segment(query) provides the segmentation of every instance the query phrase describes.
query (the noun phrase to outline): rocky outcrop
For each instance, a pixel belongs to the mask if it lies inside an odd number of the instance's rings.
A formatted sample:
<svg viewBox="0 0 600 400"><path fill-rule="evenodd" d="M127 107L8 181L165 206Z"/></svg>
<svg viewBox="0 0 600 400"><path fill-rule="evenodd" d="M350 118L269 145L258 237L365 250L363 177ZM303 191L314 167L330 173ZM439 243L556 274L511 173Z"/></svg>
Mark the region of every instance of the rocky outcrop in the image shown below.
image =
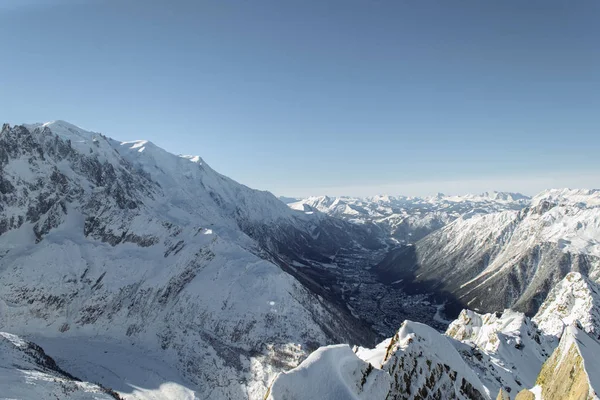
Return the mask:
<svg viewBox="0 0 600 400"><path fill-rule="evenodd" d="M510 395L503 389L502 388L499 392L497 398L496 396L496 400L510 400Z"/></svg>
<svg viewBox="0 0 600 400"><path fill-rule="evenodd" d="M391 340L383 360L382 369L392 376L393 382L390 392L390 399L426 399L430 398L451 399L488 399L485 388L479 379L461 358L450 342L431 327L425 325L406 321L398 332Z"/></svg>
<svg viewBox="0 0 600 400"><path fill-rule="evenodd" d="M357 348L354 355L347 346L337 346L320 349L303 362L299 367L281 375L275 380L266 397L271 400L328 398L334 399L411 400L440 399L458 399L467 400L490 399L489 393L475 374L465 363L447 338L428 326L422 324L406 321L394 337L383 342L374 349Z"/></svg>
<svg viewBox="0 0 600 400"><path fill-rule="evenodd" d="M545 334L560 338L565 327L577 322L585 332L596 339L600 339L600 285L577 272L573 272L566 275L566 277L553 288L533 319Z"/></svg>
<svg viewBox="0 0 600 400"><path fill-rule="evenodd" d="M534 393L530 391L525 389L517 394L514 400L536 400L536 397ZM502 399L500 400L504 400L506 399ZM509 400L511 399L507 399L505 400Z"/></svg>
<svg viewBox="0 0 600 400"><path fill-rule="evenodd" d="M600 343L591 338L577 326L571 325L566 328L558 347L552 355L543 366L535 385L541 389L542 398L546 400L581 399L598 399L600 394L600 363L598 359L600 352Z"/></svg>
<svg viewBox="0 0 600 400"><path fill-rule="evenodd" d="M538 373L542 365L554 348L554 342L543 334L531 320L522 313L507 309L503 313L479 314L470 310L463 310L457 319L451 323L446 332L449 337L456 340L452 342L469 367L477 372L479 377L492 394L504 392L509 396L534 385Z"/></svg>

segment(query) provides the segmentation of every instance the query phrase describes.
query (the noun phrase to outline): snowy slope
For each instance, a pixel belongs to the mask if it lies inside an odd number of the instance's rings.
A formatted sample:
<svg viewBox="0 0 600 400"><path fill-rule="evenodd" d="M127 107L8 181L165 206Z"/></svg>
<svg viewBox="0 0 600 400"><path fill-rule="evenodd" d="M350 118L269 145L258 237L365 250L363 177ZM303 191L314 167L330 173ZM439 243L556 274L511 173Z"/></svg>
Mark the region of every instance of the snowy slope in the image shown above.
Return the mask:
<svg viewBox="0 0 600 400"><path fill-rule="evenodd" d="M374 335L346 310L317 294L318 283L309 289L283 270L288 260L315 255L328 260L328 249L368 246L365 232L345 228L344 223L294 212L269 193L252 190L216 173L198 157L172 155L146 141L120 143L96 133L86 131L60 120L52 123L12 127L5 125L0 134L0 281L0 327L6 331L55 340L86 342L86 338L102 338L98 343L134 346L133 354L156 351L167 365L175 366L179 379L201 398L259 398L277 371L294 366L318 345L336 342L369 343ZM313 239L314 229L321 233L321 241ZM125 391L122 395L133 398L133 392Z"/></svg>
<svg viewBox="0 0 600 400"><path fill-rule="evenodd" d="M451 196L439 195L425 198L417 197L393 196L373 196L364 198L319 196L311 197L288 204L293 209L311 213L317 211L359 224L372 223L382 227L390 236L403 243L412 243L463 215L484 214L507 210L519 210L528 204L529 198L521 194L497 192L486 193L479 195Z"/></svg>
<svg viewBox="0 0 600 400"><path fill-rule="evenodd" d="M0 331L0 397L7 399L34 399L45 400L65 398L77 400L110 400L119 399L118 395L109 389L77 379L61 369L52 358L48 357L42 348L33 343L24 340L17 336Z"/></svg>
<svg viewBox="0 0 600 400"><path fill-rule="evenodd" d="M572 331L575 325L582 335L589 334L593 338L597 337L600 306L598 285L578 273L570 273L552 289L536 315L531 320L523 314L512 310L506 310L501 314L488 314L482 315L469 310L463 310L458 319L451 323L446 334L458 341L455 345L465 360L478 374L486 386L494 393L503 388L511 396L524 389L534 387L540 379L538 375L543 365L554 352L559 343L558 338ZM570 379L561 378L562 384L566 386Z"/></svg>
<svg viewBox="0 0 600 400"><path fill-rule="evenodd" d="M374 348L355 347L356 357L351 359L348 346L332 346L318 350L317 355L290 372L278 377L272 387L280 389L271 393L271 399L328 398L319 395L339 386L340 398L359 399L361 384L385 371L391 379L388 393L364 391L364 395L374 399L418 399L485 398L516 399L543 398L547 400L570 398L595 399L598 392L600 342L593 339L583 329L594 334L595 320L600 304L594 301L597 296L596 285L577 273L570 273L552 291L532 321L522 313L508 309L501 313L480 314L470 310L463 310L457 319L451 323L444 335L425 325L406 321L394 337L386 339ZM371 370L358 359L373 366ZM381 379L378 391L385 383Z"/></svg>
<svg viewBox="0 0 600 400"><path fill-rule="evenodd" d="M598 191L570 190L552 190L541 194L532 200L532 205L520 211L508 211L484 215L464 216L416 243L409 253L412 262L405 257L380 265L379 270L382 276L389 280L405 279L407 283L421 283L428 289L449 293L465 307L485 311L500 311L511 306L531 315L535 313L550 289L570 271L582 272L596 282L600 277L600 207L598 203Z"/></svg>
<svg viewBox="0 0 600 400"><path fill-rule="evenodd" d="M522 390L533 386L543 363L553 351L555 343L551 338L547 338L524 314L510 310L506 310L501 314L488 314L482 315L469 310L463 310L457 319L450 324L446 332L448 336L456 340L453 343L465 361L477 374L489 391L495 396L503 389L508 393L514 394Z"/></svg>
<svg viewBox="0 0 600 400"><path fill-rule="evenodd" d="M475 373L464 361L448 339L435 330L427 325L406 321L391 341L382 364L382 369L388 372L395 380L390 393L391 398L406 398L410 399L429 398L452 398L468 400L485 399L490 398L490 394Z"/></svg>
<svg viewBox="0 0 600 400"><path fill-rule="evenodd" d="M545 334L560 338L564 328L578 322L584 331L593 337L600 339L600 285L586 278L581 273L571 272L553 288L533 319Z"/></svg>
<svg viewBox="0 0 600 400"><path fill-rule="evenodd" d="M491 398L489 393L477 376L463 360L448 338L426 325L406 321L394 337L383 342L374 349L357 348L354 355L346 345L321 348L307 359L297 368L279 376L271 386L268 399L275 400L282 399L382 399L461 399L466 400Z"/></svg>
<svg viewBox="0 0 600 400"><path fill-rule="evenodd" d="M299 367L278 376L269 390L266 399L273 400L282 399L308 400L319 399L342 400L370 400L385 399L391 389L391 377L382 370L375 369L368 363L357 357L348 345L334 345L320 348L311 354Z"/></svg>

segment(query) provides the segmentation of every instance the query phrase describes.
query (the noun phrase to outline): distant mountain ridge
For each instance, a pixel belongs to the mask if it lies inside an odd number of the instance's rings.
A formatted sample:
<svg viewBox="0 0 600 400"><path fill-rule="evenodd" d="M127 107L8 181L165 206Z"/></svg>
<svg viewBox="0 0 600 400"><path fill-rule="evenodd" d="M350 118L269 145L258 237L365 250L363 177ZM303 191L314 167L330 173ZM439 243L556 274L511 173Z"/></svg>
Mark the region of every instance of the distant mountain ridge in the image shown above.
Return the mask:
<svg viewBox="0 0 600 400"><path fill-rule="evenodd" d="M599 202L600 190L574 190L562 189L545 191L532 199L530 205L519 211L508 211L462 217L429 235L412 246L399 249L391 253L377 267L382 279L391 280L404 279L406 285L418 285L423 290L435 290L452 296L464 306L485 312L500 311L511 306L530 315L535 313L551 288L569 272L579 272L597 282L600 277L600 213Z"/></svg>
<svg viewBox="0 0 600 400"><path fill-rule="evenodd" d="M40 369L36 387L52 394L67 387L83 394L112 395L95 384L75 383L59 370L44 370L20 350L34 348L34 359L45 359L37 343L88 381L109 379L125 398L236 398L261 399L281 371L292 370L274 383L267 395L276 400L297 392L298 375L315 377L310 393L318 396L338 388L350 398L444 398L488 398L504 389L512 395L521 390L557 392L542 375L558 379L541 365L551 359L569 359L564 368L593 364L584 347L599 337L600 190L549 190L533 198L511 193L415 198L378 196L361 199L318 197L287 204L266 191L253 190L214 171L200 156L174 155L145 140L121 142L62 121L48 123L1 127L0 141L0 331L5 331L4 352L19 362L3 364L16 385L27 385L25 369ZM457 304L475 311L463 311L443 335L439 333L447 324L443 314ZM589 395L598 388L588 372L577 371ZM59 385L43 384L49 378Z"/></svg>
<svg viewBox="0 0 600 400"><path fill-rule="evenodd" d="M393 238L401 243L411 243L442 227L463 215L484 214L507 210L519 210L529 204L530 198L522 194L503 192L487 192L479 195L449 196L442 194L429 197L413 197L380 195L361 198L353 197L335 197L323 196L311 197L292 203L287 203L291 208L309 213L317 211L328 215L347 220L356 224L372 223L381 227Z"/></svg>

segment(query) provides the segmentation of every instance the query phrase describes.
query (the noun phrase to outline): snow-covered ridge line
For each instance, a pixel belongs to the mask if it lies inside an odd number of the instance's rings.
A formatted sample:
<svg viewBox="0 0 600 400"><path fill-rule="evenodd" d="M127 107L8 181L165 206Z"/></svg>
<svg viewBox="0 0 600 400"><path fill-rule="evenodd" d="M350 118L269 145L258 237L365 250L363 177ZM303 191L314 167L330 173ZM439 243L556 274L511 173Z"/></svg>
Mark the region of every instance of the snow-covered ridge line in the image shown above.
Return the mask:
<svg viewBox="0 0 600 400"><path fill-rule="evenodd" d="M371 342L374 333L335 302L313 280L310 289L283 269L305 254L327 261L339 248L367 248L369 241L380 244L358 228L328 217L310 217L292 210L268 192L253 190L219 174L199 159L175 156L146 141L123 143L60 121L52 123L23 126L4 125L0 135L0 330L81 343L96 337L106 338L102 343L128 344L134 353L156 354L189 392L200 398L222 399L237 398L259 399L275 374L284 368L293 367L315 347L339 341L358 343ZM153 382L147 393L162 399L161 382ZM148 372L159 380L165 375L158 370ZM102 366L90 360L89 368L100 371Z"/></svg>
<svg viewBox="0 0 600 400"><path fill-rule="evenodd" d="M552 289L533 320L545 334L559 338L566 327L576 323L589 335L600 340L600 285L577 272L571 272Z"/></svg>
<svg viewBox="0 0 600 400"><path fill-rule="evenodd" d="M600 206L600 189L571 189L565 188L563 189L552 189L546 190L533 197L531 201L532 206L536 206L545 201L559 205L578 205L587 208L596 207Z"/></svg>
<svg viewBox="0 0 600 400"><path fill-rule="evenodd" d="M109 400L122 399L117 393L110 389L92 383L81 381L60 368L53 359L48 356L42 348L15 335L0 331L0 396L7 399L46 399L63 398L67 394L69 399L80 400Z"/></svg>
<svg viewBox="0 0 600 400"><path fill-rule="evenodd" d="M360 348L353 353L347 345L330 346L321 348L314 353L298 367L279 376L268 390L266 399L273 400L295 399L300 400L318 399L345 400L374 400L414 398L454 398L462 400L476 400L491 399L490 393L477 376L467 365L448 339L429 326L406 320L395 336L383 342L372 350Z"/></svg>
<svg viewBox="0 0 600 400"><path fill-rule="evenodd" d="M291 398L302 400L312 398L355 399L392 399L457 398L514 399L517 394L536 387L535 391L543 391L545 400L561 400L569 394L584 393L591 396L578 398L597 398L600 381L598 357L600 344L585 333L594 333L594 327L589 322L600 310L600 303L583 303L584 307L571 299L564 302L576 308L554 309L561 295L584 299L594 292L581 287L586 284L596 285L572 272L555 287L534 318L530 319L522 313L508 309L501 313L480 314L470 310L463 310L457 319L451 323L444 335L425 325L406 321L395 336L385 340L372 349L355 348L356 357L352 357L348 346L343 345L323 347L297 368L278 376L267 397L272 400ZM564 318L564 322L558 321L561 332L557 335L545 328L558 322L548 313L556 312ZM343 394L336 398L335 393ZM562 337L559 344L557 337Z"/></svg>
<svg viewBox="0 0 600 400"><path fill-rule="evenodd" d="M533 315L549 290L569 272L582 272L594 281L600 281L600 208L595 204L600 191L594 190L572 190L565 189L547 191L537 196L534 202L520 210L510 210L485 214L463 215L417 242L409 256L415 259L398 258L379 266L379 270L383 276L392 281L410 278L416 283L427 282L438 290L450 293L466 308L489 312L512 308Z"/></svg>
<svg viewBox="0 0 600 400"><path fill-rule="evenodd" d="M394 196L381 195L362 198L352 197L332 197L324 196L310 197L299 201L287 203L290 208L308 213L319 212L358 224L372 223L381 227L393 238L402 243L412 243L462 216L470 216L508 210L520 210L529 204L530 198L517 193L506 193L492 192L479 195L449 196L441 194L435 196L422 198L418 197Z"/></svg>

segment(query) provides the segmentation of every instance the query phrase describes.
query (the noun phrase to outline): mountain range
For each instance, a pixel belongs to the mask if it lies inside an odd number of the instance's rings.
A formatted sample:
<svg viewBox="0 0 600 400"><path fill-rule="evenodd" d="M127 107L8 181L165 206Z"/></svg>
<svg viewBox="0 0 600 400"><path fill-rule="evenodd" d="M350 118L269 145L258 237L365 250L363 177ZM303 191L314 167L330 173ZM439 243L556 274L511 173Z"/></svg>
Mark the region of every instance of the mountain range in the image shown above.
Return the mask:
<svg viewBox="0 0 600 400"><path fill-rule="evenodd" d="M337 198L279 199L268 192L251 189L214 171L200 156L174 155L147 141L118 141L59 120L47 123L1 127L0 140L0 324L1 348L0 393L45 399L58 397L147 399L470 398L544 394L544 398L598 393L594 355L600 329L599 288L600 190L549 190L531 198L520 194L495 192L465 196ZM555 378L575 367L574 387L555 387Z"/></svg>
<svg viewBox="0 0 600 400"><path fill-rule="evenodd" d="M308 212L317 211L358 224L371 223L378 225L392 238L400 243L413 243L460 217L509 210L520 210L530 202L530 198L524 195L516 193L494 192L486 192L479 195L449 196L440 193L435 196L425 197L387 196L382 195L363 198L318 196L290 202L294 199L283 198L291 208Z"/></svg>
<svg viewBox="0 0 600 400"><path fill-rule="evenodd" d="M510 307L533 316L552 288L570 271L580 272L597 281L600 277L600 190L568 190L548 190L536 196L524 209L461 217L412 245L395 249L376 267L383 279L394 280L402 279L406 287L420 287L446 293L465 307L486 312L498 311Z"/></svg>

